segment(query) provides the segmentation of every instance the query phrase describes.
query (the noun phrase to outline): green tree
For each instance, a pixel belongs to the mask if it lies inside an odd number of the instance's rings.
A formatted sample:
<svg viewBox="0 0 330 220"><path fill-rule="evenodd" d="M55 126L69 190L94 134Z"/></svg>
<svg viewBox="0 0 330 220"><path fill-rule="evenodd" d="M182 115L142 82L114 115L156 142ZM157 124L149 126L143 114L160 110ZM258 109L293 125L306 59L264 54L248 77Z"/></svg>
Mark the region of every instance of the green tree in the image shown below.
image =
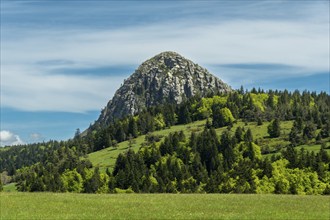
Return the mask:
<svg viewBox="0 0 330 220"><path fill-rule="evenodd" d="M297 146L301 141L300 134L299 136L299 131L296 125L296 123L294 123L293 127L291 129L289 136L289 141L290 141L292 146Z"/></svg>
<svg viewBox="0 0 330 220"><path fill-rule="evenodd" d="M311 122L307 122L303 130L303 135L304 139L311 139L315 137L315 133L316 129L315 125Z"/></svg>
<svg viewBox="0 0 330 220"><path fill-rule="evenodd" d="M322 138L325 138L330 137L330 120L327 120L325 125L321 128L320 134Z"/></svg>
<svg viewBox="0 0 330 220"><path fill-rule="evenodd" d="M208 174L206 169L205 166L202 165L201 160L199 153L196 153L193 159L192 163L190 167L190 172L194 178L195 179L196 179L198 184L205 183L207 182Z"/></svg>
<svg viewBox="0 0 330 220"><path fill-rule="evenodd" d="M166 123L165 123L163 115L160 113L158 113L154 118L154 125L156 130L160 130L165 128L166 127Z"/></svg>
<svg viewBox="0 0 330 220"><path fill-rule="evenodd" d="M116 136L115 134L116 139L118 142L122 142L122 141L126 140L126 135L122 125L120 124L119 124L117 129Z"/></svg>
<svg viewBox="0 0 330 220"><path fill-rule="evenodd" d="M272 109L276 108L275 107L274 94L272 91L269 91L269 95L268 98L266 102L268 106Z"/></svg>
<svg viewBox="0 0 330 220"><path fill-rule="evenodd" d="M275 119L269 124L268 129L268 133L271 138L275 138L280 136L280 122L278 118Z"/></svg>
<svg viewBox="0 0 330 220"><path fill-rule="evenodd" d="M285 194L289 193L290 183L286 175L286 166L287 166L289 162L287 160L283 159L279 160L278 160L273 163L272 164L272 176L271 180L274 184L274 192L278 194Z"/></svg>
<svg viewBox="0 0 330 220"><path fill-rule="evenodd" d="M218 137L214 129L208 129L206 127L202 133L198 135L197 142L196 147L197 145L197 151L199 152L202 165L203 164L205 164L205 166L208 171L209 172L214 169L219 165L217 158L218 153L219 149L219 142Z"/></svg>
<svg viewBox="0 0 330 220"><path fill-rule="evenodd" d="M138 135L138 131L137 124L134 118L132 117L130 117L129 120L128 129L128 133L132 135L132 137L136 138Z"/></svg>
<svg viewBox="0 0 330 220"><path fill-rule="evenodd" d="M95 167L94 171L91 177L92 178L87 179L84 184L84 191L87 193L96 193L99 188L102 184L101 178L100 174L99 169L98 167Z"/></svg>
<svg viewBox="0 0 330 220"><path fill-rule="evenodd" d="M262 156L261 155L261 151L259 146L254 143L251 142L241 143L241 147L243 150L243 155L244 159L246 157L250 159L253 162L261 160Z"/></svg>
<svg viewBox="0 0 330 220"><path fill-rule="evenodd" d="M213 127L217 128L220 127L226 126L233 123L235 119L234 118L231 112L228 108L220 108L220 106L215 106L213 109L213 115L212 113L213 118L212 123Z"/></svg>
<svg viewBox="0 0 330 220"><path fill-rule="evenodd" d="M190 113L188 108L187 105L182 105L179 110L178 121L179 124L184 124L191 123L192 119L191 121L191 113Z"/></svg>
<svg viewBox="0 0 330 220"><path fill-rule="evenodd" d="M326 163L324 164L326 164L330 162L330 157L326 150L325 149L326 145L324 142L321 146L321 148L318 154L317 154L319 158L318 157L319 161Z"/></svg>
<svg viewBox="0 0 330 220"><path fill-rule="evenodd" d="M220 150L223 156L224 162L224 166L225 170L229 170L232 166L236 160L236 156L235 153L232 139L229 132L226 129L221 135L221 141Z"/></svg>
<svg viewBox="0 0 330 220"><path fill-rule="evenodd" d="M235 132L235 137L238 143L242 141L243 141L244 137L243 133L243 129L239 126L239 128L238 126Z"/></svg>
<svg viewBox="0 0 330 220"><path fill-rule="evenodd" d="M80 138L81 133L79 128L77 128L75 134L74 138L77 138L75 139Z"/></svg>
<svg viewBox="0 0 330 220"><path fill-rule="evenodd" d="M80 174L75 169L73 170L66 170L61 176L61 178L65 191L70 192L74 192L78 193L82 191L83 189L83 180Z"/></svg>
<svg viewBox="0 0 330 220"><path fill-rule="evenodd" d="M252 132L250 128L248 128L248 129L244 136L244 141L247 142L251 142L249 143L253 142L253 137Z"/></svg>
<svg viewBox="0 0 330 220"><path fill-rule="evenodd" d="M295 168L298 164L298 157L297 153L293 147L294 146L289 146L285 149L287 150L282 151L282 153L283 157L289 161L289 168Z"/></svg>

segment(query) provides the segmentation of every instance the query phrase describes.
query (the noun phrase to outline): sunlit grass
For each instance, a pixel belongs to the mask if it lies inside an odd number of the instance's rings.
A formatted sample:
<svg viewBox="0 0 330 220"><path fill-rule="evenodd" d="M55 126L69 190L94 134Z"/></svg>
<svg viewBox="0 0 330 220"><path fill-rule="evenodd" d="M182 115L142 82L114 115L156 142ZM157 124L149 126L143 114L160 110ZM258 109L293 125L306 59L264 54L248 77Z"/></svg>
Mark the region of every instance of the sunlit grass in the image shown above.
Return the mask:
<svg viewBox="0 0 330 220"><path fill-rule="evenodd" d="M1 211L1 219L320 219L329 219L330 213L330 197L326 196L304 196L282 195L252 195L230 194L72 194L68 193L64 194L50 193L0 193Z"/></svg>

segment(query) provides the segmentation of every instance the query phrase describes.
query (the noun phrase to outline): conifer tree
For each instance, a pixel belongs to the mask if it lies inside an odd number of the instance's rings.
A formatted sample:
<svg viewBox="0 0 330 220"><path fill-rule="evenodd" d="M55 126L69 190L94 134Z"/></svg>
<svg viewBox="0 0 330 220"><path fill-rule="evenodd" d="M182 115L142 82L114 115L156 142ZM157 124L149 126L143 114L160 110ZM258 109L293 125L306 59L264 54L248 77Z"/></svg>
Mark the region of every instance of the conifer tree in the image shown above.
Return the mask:
<svg viewBox="0 0 330 220"><path fill-rule="evenodd" d="M244 136L244 140L245 142L249 142L249 143L253 142L253 137L252 132L250 128L248 128L248 129Z"/></svg>
<svg viewBox="0 0 330 220"><path fill-rule="evenodd" d="M191 114L188 109L187 105L182 105L180 108L179 112L178 123L180 124L184 124L191 123L192 119L191 121Z"/></svg>
<svg viewBox="0 0 330 220"><path fill-rule="evenodd" d="M242 141L243 141L244 135L243 136L243 131L242 126L241 128L240 126L236 128L235 134L235 138L236 138L238 143Z"/></svg>
<svg viewBox="0 0 330 220"><path fill-rule="evenodd" d="M275 138L280 136L280 122L278 118L275 119L269 124L268 129L268 134L269 134L271 138Z"/></svg>
<svg viewBox="0 0 330 220"><path fill-rule="evenodd" d="M129 135L130 133L132 137L136 138L138 135L138 131L137 124L133 117L130 117L129 120L128 129Z"/></svg>
<svg viewBox="0 0 330 220"><path fill-rule="evenodd" d="M96 193L99 188L101 185L102 184L99 169L99 167L95 167L93 174L90 179L86 180L84 184L84 191L87 193Z"/></svg>
<svg viewBox="0 0 330 220"><path fill-rule="evenodd" d="M312 122L308 121L305 126L303 130L303 135L304 139L311 139L315 137L315 130L316 130L315 126Z"/></svg>
<svg viewBox="0 0 330 220"><path fill-rule="evenodd" d="M289 136L289 141L290 141L292 146L297 146L300 142L299 130L298 129L296 125L296 123L294 123L293 127L291 129Z"/></svg>

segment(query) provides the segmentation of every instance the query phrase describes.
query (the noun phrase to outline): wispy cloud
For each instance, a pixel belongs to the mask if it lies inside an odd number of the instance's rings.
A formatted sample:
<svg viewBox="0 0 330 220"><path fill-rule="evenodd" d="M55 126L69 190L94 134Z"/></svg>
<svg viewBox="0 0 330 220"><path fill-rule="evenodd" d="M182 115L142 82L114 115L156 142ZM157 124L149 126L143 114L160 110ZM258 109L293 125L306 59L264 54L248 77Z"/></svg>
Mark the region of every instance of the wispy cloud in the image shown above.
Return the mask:
<svg viewBox="0 0 330 220"><path fill-rule="evenodd" d="M111 10L105 7L81 7L77 17L70 16L70 10L78 6L75 2L65 3L69 7L62 12L64 17L54 15L65 7L55 3L53 8L39 2L27 5L29 10L21 16L27 18L26 27L17 24L15 8L15 4L4 16L12 26L6 24L1 33L1 93L2 105L13 108L31 111L58 111L79 112L100 109L113 94L123 80L130 72L124 73L116 67L121 66L135 66L161 51L174 50L202 65L210 66L220 78L240 85L257 80L261 77L270 77L308 75L329 71L329 19L326 2L293 4L286 1L280 2L269 1L246 3L242 2L242 7L237 3L227 3L217 4L212 1L207 3L199 2L189 5L182 3L171 7L170 16L165 13L164 5L144 4L140 11L135 11L139 5L127 3L125 9L117 2ZM50 19L34 21L35 17L32 12L37 8L44 8L54 20L53 26ZM82 16L82 12L99 25L94 26ZM120 17L127 17L127 22L117 22ZM101 6L106 2L97 2L96 6ZM114 14L107 16L108 9ZM254 64L258 69L250 69ZM96 15L95 19L88 15ZM242 79L241 83L236 81ZM266 66L271 68L261 68ZM242 67L246 67L242 72Z"/></svg>
<svg viewBox="0 0 330 220"><path fill-rule="evenodd" d="M19 68L19 67L7 69L1 77L1 104L5 106L28 111L56 111L79 112L83 112L91 110L100 109L107 101L109 97L109 94L113 94L115 90L119 87L122 81L122 77L101 77L85 76L63 75L48 75L37 69L29 69L28 66Z"/></svg>
<svg viewBox="0 0 330 220"><path fill-rule="evenodd" d="M30 136L31 142L39 142L43 140L44 140L44 138L42 134L38 133L31 133Z"/></svg>

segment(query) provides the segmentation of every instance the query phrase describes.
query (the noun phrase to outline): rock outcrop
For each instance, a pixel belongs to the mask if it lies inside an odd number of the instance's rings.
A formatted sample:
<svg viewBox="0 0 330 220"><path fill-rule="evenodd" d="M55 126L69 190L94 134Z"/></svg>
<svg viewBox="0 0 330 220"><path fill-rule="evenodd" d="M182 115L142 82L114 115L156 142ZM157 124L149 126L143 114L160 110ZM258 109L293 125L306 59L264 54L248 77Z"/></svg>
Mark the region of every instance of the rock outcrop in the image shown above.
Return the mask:
<svg viewBox="0 0 330 220"><path fill-rule="evenodd" d="M163 52L144 62L138 68L124 83L115 93L113 98L109 101L107 105L102 111L97 123L102 124L107 124L114 119L129 115L133 115L145 108L164 103L174 103L178 104L184 100L197 94L203 96L210 92L221 93L230 92L231 88L219 79L211 74L205 69L189 60L174 52Z"/></svg>

